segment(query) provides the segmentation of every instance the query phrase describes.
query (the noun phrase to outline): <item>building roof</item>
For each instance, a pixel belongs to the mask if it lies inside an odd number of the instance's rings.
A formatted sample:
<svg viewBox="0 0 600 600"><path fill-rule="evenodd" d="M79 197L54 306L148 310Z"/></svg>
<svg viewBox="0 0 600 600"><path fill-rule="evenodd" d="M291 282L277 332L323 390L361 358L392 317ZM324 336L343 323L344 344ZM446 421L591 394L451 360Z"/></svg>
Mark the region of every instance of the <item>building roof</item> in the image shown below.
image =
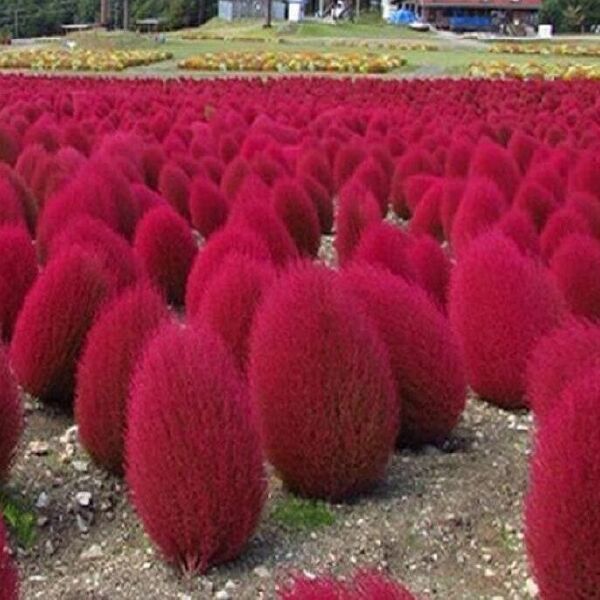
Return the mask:
<svg viewBox="0 0 600 600"><path fill-rule="evenodd" d="M473 8L508 9L520 9L537 10L541 9L542 4L542 0L421 0L422 5L428 7L450 7Z"/></svg>

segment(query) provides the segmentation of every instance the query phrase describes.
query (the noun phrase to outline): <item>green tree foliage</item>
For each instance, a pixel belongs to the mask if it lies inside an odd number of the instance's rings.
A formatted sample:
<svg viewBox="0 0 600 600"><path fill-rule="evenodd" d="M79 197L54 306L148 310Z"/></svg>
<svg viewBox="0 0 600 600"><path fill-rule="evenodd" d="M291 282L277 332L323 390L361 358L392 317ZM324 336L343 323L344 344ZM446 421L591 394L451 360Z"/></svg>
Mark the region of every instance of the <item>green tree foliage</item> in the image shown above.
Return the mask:
<svg viewBox="0 0 600 600"><path fill-rule="evenodd" d="M572 32L587 31L592 27L600 24L600 0L544 0L543 6L540 17L540 22L545 23L551 23L556 31L561 32Z"/></svg>
<svg viewBox="0 0 600 600"><path fill-rule="evenodd" d="M46 35L59 33L62 24L73 23L91 23L99 21L100 7L100 0L0 0L0 30L9 29L13 36L24 37ZM160 18L167 28L176 28L196 25L211 13L206 6L213 3L208 0L129 0L131 18L130 22L134 23L136 19L151 18ZM123 0L111 0L111 21L116 27L122 26Z"/></svg>

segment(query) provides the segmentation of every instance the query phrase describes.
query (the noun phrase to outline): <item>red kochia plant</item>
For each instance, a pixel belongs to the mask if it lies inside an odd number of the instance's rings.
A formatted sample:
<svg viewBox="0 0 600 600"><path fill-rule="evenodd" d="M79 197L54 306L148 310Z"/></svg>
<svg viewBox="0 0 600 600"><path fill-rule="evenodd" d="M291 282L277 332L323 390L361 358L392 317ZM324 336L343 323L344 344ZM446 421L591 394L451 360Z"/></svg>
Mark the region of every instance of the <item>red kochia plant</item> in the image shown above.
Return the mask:
<svg viewBox="0 0 600 600"><path fill-rule="evenodd" d="M600 242L590 236L579 234L573 234L568 236L551 258L550 267L559 288L563 294L572 313L576 315L596 320L600 318Z"/></svg>
<svg viewBox="0 0 600 600"><path fill-rule="evenodd" d="M352 181L344 186L340 194L339 207L337 218L337 234L335 240L335 246L337 251L339 262L343 265L350 261L364 231L370 226L381 221L381 216L377 202L371 193L360 182Z"/></svg>
<svg viewBox="0 0 600 600"><path fill-rule="evenodd" d="M295 577L288 585L282 586L278 594L279 600L416 600L414 595L403 586L382 573L375 571L359 571L349 580L339 580L326 576L311 578L304 576Z"/></svg>
<svg viewBox="0 0 600 600"><path fill-rule="evenodd" d="M160 174L158 188L161 194L181 216L188 220L190 219L189 203L188 202L189 195L190 179L184 170L174 162L168 162L162 168Z"/></svg>
<svg viewBox="0 0 600 600"><path fill-rule="evenodd" d="M123 469L123 452L127 395L134 368L146 344L160 324L169 317L169 313L160 295L145 284L141 284L125 292L106 308L89 332L78 368L75 401L75 418L79 428L79 436L83 446L100 466L114 472L121 473Z"/></svg>
<svg viewBox="0 0 600 600"><path fill-rule="evenodd" d="M222 341L207 326L185 327L170 325L162 329L149 344L133 379L128 409L128 427L126 437L126 474L134 505L150 537L169 561L175 563L186 572L204 572L210 567L237 557L256 528L266 495L266 481L258 437L252 425L247 389Z"/></svg>
<svg viewBox="0 0 600 600"><path fill-rule="evenodd" d="M5 527L2 519L0 517L0 600L18 600L19 596L19 579L18 572L9 553L8 542Z"/></svg>
<svg viewBox="0 0 600 600"><path fill-rule="evenodd" d="M0 225L26 225L25 218L22 207L17 194L9 180L0 177Z"/></svg>
<svg viewBox="0 0 600 600"><path fill-rule="evenodd" d="M557 326L565 314L564 300L546 272L531 259L521 254L516 245L501 234L492 231L476 240L455 267L452 275L449 300L449 313L451 322L461 344L466 366L468 382L476 392L489 401L504 407L519 407L527 404L523 396L525 389L525 370L528 357L540 338Z"/></svg>
<svg viewBox="0 0 600 600"><path fill-rule="evenodd" d="M540 597L549 600L579 599L584 600L596 598L600 587L600 553L597 548L600 537L600 465L597 459L600 449L600 370L597 366L567 385L560 399L558 407L547 416L538 432L538 437L532 461L529 487L524 516L526 545L534 576L540 589Z"/></svg>
<svg viewBox="0 0 600 600"><path fill-rule="evenodd" d="M511 154L503 147L489 140L489 138L483 137L476 147L470 164L469 173L469 177L479 177L488 178L494 182L504 195L504 198L507 203L511 203L519 186L520 180L520 175L519 168Z"/></svg>
<svg viewBox="0 0 600 600"><path fill-rule="evenodd" d="M320 245L320 225L316 209L307 193L299 183L294 180L288 179L278 181L273 188L273 208L282 221L293 238L300 253L307 256L316 256Z"/></svg>
<svg viewBox="0 0 600 600"><path fill-rule="evenodd" d="M296 174L302 178L307 177L314 179L320 183L327 191L330 196L334 191L334 183L330 165L326 153L318 148L312 148L300 154L296 166Z"/></svg>
<svg viewBox="0 0 600 600"><path fill-rule="evenodd" d="M323 234L328 234L332 231L334 216L334 208L331 196L327 189L316 180L311 177L306 176L300 178L300 182L315 206L319 220L320 227Z"/></svg>
<svg viewBox="0 0 600 600"><path fill-rule="evenodd" d="M566 238L575 233L582 234L591 234L591 230L585 218L573 209L568 207L565 207L554 212L547 222L540 236L540 246L541 254L545 261L550 261L553 255L560 247Z"/></svg>
<svg viewBox="0 0 600 600"><path fill-rule="evenodd" d="M7 356L4 349L0 347L0 482L7 477L19 439L23 430L24 420L23 408L16 383L9 367ZM0 552L2 546L0 539Z"/></svg>
<svg viewBox="0 0 600 600"><path fill-rule="evenodd" d="M200 175L195 178L191 183L190 190L189 207L192 225L204 238L208 238L213 233L224 225L228 215L228 206L225 198L217 186L206 176Z"/></svg>
<svg viewBox="0 0 600 600"><path fill-rule="evenodd" d="M251 229L236 225L231 225L215 234L200 251L195 260L189 275L186 289L185 304L188 317L192 317L196 315L203 295L211 279L219 270L228 254L241 255L261 261L271 262L270 255L266 245Z"/></svg>
<svg viewBox="0 0 600 600"><path fill-rule="evenodd" d="M454 218L452 228L450 240L454 254L459 257L476 237L490 228L494 223L500 219L506 208L506 204L499 189L491 180L479 177L473 177L469 180L463 196Z"/></svg>
<svg viewBox="0 0 600 600"><path fill-rule="evenodd" d="M93 254L100 260L114 290L119 291L133 284L141 275L140 266L129 243L120 235L108 227L104 222L85 214L74 218L64 230L52 239L48 249L48 256L50 260L61 252L76 245Z"/></svg>
<svg viewBox="0 0 600 600"><path fill-rule="evenodd" d="M254 260L238 254L234 254L224 260L220 269L209 282L198 307L197 318L208 324L219 334L234 357L240 370L245 371L248 360L248 349L250 333L255 314L266 292L273 282L274 274L272 267L267 262Z"/></svg>
<svg viewBox="0 0 600 600"><path fill-rule="evenodd" d="M340 190L344 184L348 181L366 156L366 152L362 145L356 143L343 145L337 153L335 157L333 169L333 176L336 190Z"/></svg>
<svg viewBox="0 0 600 600"><path fill-rule="evenodd" d="M362 234L358 245L353 255L353 262L359 263L363 262L389 270L392 274L404 277L408 282L416 279L416 273L408 251L412 242L402 229L384 221L380 221L368 227Z"/></svg>
<svg viewBox="0 0 600 600"><path fill-rule="evenodd" d="M524 210L516 208L511 208L499 221L497 225L498 229L507 237L517 244L521 252L535 256L539 255L539 240L535 226L528 212Z"/></svg>
<svg viewBox="0 0 600 600"><path fill-rule="evenodd" d="M401 406L402 423L399 444L416 445L443 441L455 426L465 406L466 392L465 376L457 342L446 319L422 290L387 272L369 267L357 266L342 273L342 281L356 297L365 313L373 320L388 349L398 394L398 401Z"/></svg>
<svg viewBox="0 0 600 600"><path fill-rule="evenodd" d="M535 348L530 357L527 368L527 394L530 405L538 421L542 421L558 402L565 386L595 365L600 363L600 326L581 320L570 319L564 325L542 338Z"/></svg>
<svg viewBox="0 0 600 600"><path fill-rule="evenodd" d="M34 246L26 230L21 226L5 226L0 228L0 338L7 340L11 338L17 316L22 306L26 295L37 276L38 270Z"/></svg>
<svg viewBox="0 0 600 600"><path fill-rule="evenodd" d="M73 387L75 370L81 347L99 309L109 291L109 285L99 259L77 246L55 257L40 275L29 292L17 320L10 350L10 360L18 381L28 393L38 397L66 402L70 400Z"/></svg>
<svg viewBox="0 0 600 600"><path fill-rule="evenodd" d="M275 284L258 313L251 340L249 378L266 454L288 488L305 496L339 500L367 491L383 477L398 432L399 410L387 353L372 324L362 312L350 293L341 285L335 272L308 264L294 269Z"/></svg>
<svg viewBox="0 0 600 600"><path fill-rule="evenodd" d="M183 303L186 283L197 249L196 243L187 222L170 207L160 207L152 210L145 215L138 225L135 237L134 246L135 251L141 260L147 273L158 289L162 291L169 302L179 305Z"/></svg>
<svg viewBox="0 0 600 600"><path fill-rule="evenodd" d="M540 231L544 226L550 215L558 208L558 204L554 198L552 192L540 184L534 181L524 180L515 197L513 205L515 208L525 210L533 220L537 230Z"/></svg>
<svg viewBox="0 0 600 600"><path fill-rule="evenodd" d="M441 208L444 195L444 185L442 179L429 187L415 208L413 216L409 223L409 228L412 233L418 235L425 234L439 239L443 239L443 231L441 219Z"/></svg>

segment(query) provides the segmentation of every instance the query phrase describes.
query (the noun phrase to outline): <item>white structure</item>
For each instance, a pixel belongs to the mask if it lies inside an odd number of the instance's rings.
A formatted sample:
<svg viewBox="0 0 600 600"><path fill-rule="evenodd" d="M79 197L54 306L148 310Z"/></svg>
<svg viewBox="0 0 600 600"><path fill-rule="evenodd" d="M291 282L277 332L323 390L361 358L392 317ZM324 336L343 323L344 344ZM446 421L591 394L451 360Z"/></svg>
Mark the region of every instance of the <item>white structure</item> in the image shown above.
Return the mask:
<svg viewBox="0 0 600 600"><path fill-rule="evenodd" d="M553 26L550 24L540 24L538 28L538 37L541 39L551 39L553 36Z"/></svg>
<svg viewBox="0 0 600 600"><path fill-rule="evenodd" d="M288 20L291 22L299 22L302 18L302 12L303 0L288 0Z"/></svg>

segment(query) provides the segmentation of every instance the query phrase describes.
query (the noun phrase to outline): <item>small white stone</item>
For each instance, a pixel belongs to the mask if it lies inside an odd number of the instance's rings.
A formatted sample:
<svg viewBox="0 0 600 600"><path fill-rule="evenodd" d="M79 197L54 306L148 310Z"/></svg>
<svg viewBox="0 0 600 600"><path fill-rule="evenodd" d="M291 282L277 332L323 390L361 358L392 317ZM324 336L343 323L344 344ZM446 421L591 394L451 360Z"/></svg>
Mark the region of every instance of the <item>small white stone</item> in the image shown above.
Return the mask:
<svg viewBox="0 0 600 600"><path fill-rule="evenodd" d="M49 453L49 444L46 442L38 440L30 441L28 448L31 454L38 456L43 456Z"/></svg>
<svg viewBox="0 0 600 600"><path fill-rule="evenodd" d="M270 577L270 570L263 566L259 566L254 569L254 573L261 579L265 579Z"/></svg>
<svg viewBox="0 0 600 600"><path fill-rule="evenodd" d="M88 507L91 505L92 501L92 494L89 492L85 491L83 492L78 492L76 495L76 500L79 505L83 507Z"/></svg>
<svg viewBox="0 0 600 600"><path fill-rule="evenodd" d="M484 572L484 576L487 578L491 578L495 576L495 572L491 569L490 568L486 568Z"/></svg>
<svg viewBox="0 0 600 600"><path fill-rule="evenodd" d="M532 578L528 578L526 582L526 590L530 598L537 598L539 593L539 589L537 584L536 583Z"/></svg>
<svg viewBox="0 0 600 600"><path fill-rule="evenodd" d="M43 509L47 508L49 505L49 498L48 494L44 491L39 494L35 504L36 508Z"/></svg>
<svg viewBox="0 0 600 600"><path fill-rule="evenodd" d="M230 600L230 596L228 592L224 589L218 591L215 595L216 600Z"/></svg>
<svg viewBox="0 0 600 600"><path fill-rule="evenodd" d="M86 550L81 553L80 558L82 560L96 560L101 558L105 555L100 545L94 544Z"/></svg>

